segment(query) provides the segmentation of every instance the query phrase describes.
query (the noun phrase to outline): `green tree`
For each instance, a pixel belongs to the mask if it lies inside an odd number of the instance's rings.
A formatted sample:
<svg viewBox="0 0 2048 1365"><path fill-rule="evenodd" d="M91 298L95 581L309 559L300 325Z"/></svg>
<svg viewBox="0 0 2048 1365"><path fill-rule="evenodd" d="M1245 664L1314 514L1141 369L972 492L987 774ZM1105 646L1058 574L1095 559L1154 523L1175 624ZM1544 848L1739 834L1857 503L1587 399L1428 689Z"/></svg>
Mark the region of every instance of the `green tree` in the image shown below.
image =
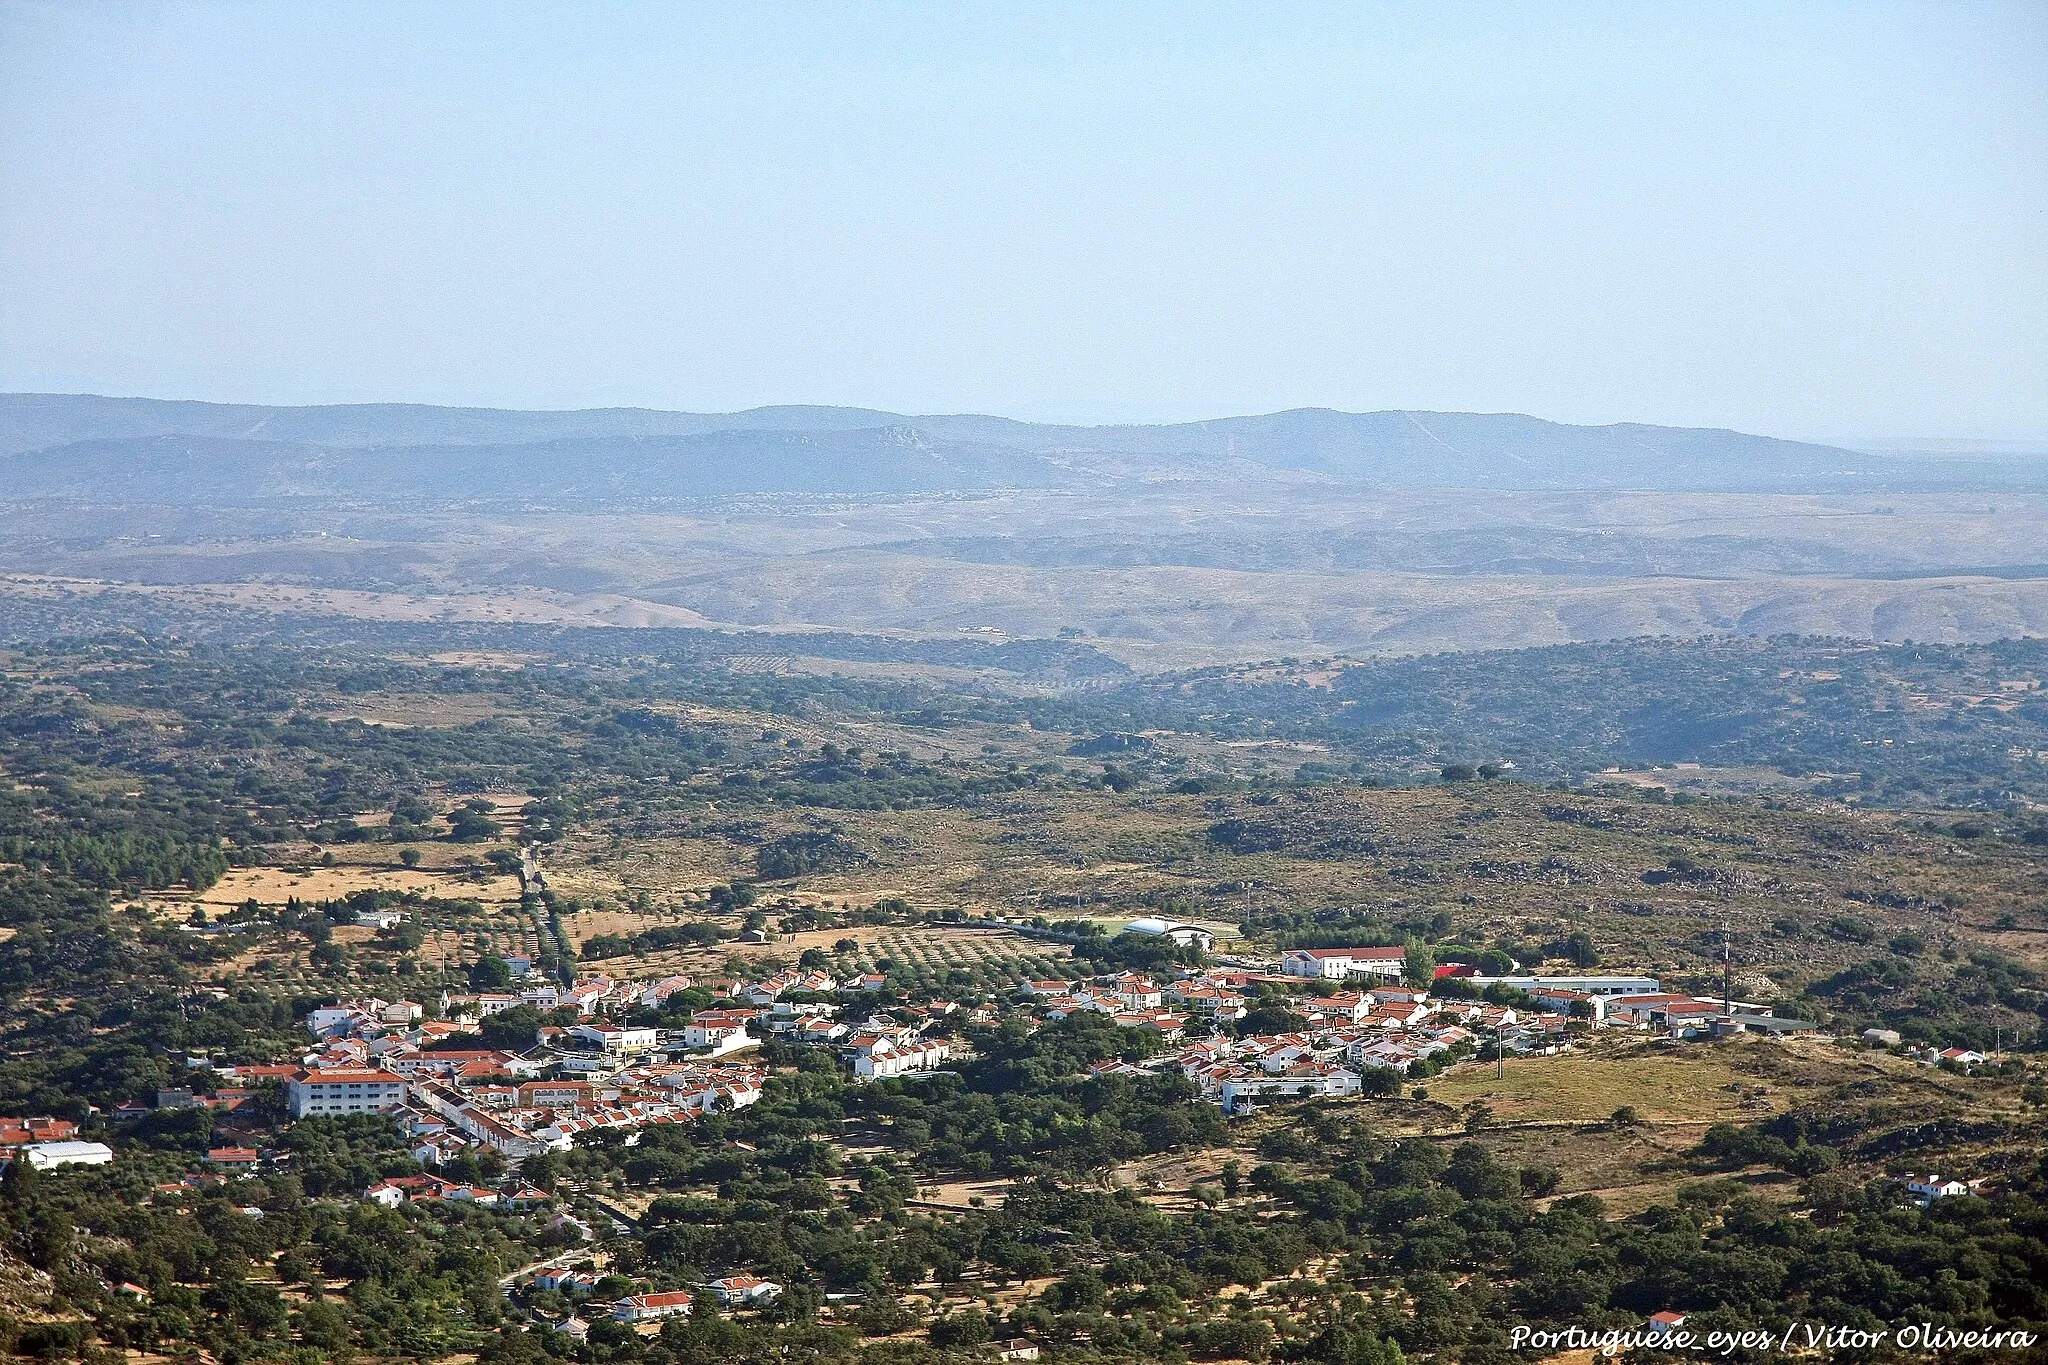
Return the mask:
<svg viewBox="0 0 2048 1365"><path fill-rule="evenodd" d="M538 1040L538 1031L544 1020L538 1008L528 1004L521 1004L485 1017L479 1025L480 1032L491 1047L516 1052L522 1052L534 1046Z"/></svg>
<svg viewBox="0 0 2048 1365"><path fill-rule="evenodd" d="M928 1331L933 1344L944 1349L976 1346L990 1341L994 1335L988 1315L976 1310L961 1310L938 1317Z"/></svg>
<svg viewBox="0 0 2048 1365"><path fill-rule="evenodd" d="M1575 931L1565 937L1560 946L1560 955L1573 963L1576 967L1585 968L1596 966L1601 958L1590 935L1583 931Z"/></svg>
<svg viewBox="0 0 2048 1365"><path fill-rule="evenodd" d="M351 1341L348 1319L342 1308L330 1300L318 1300L305 1305L298 1315L297 1327L301 1339L308 1345L332 1355L344 1352L349 1348Z"/></svg>

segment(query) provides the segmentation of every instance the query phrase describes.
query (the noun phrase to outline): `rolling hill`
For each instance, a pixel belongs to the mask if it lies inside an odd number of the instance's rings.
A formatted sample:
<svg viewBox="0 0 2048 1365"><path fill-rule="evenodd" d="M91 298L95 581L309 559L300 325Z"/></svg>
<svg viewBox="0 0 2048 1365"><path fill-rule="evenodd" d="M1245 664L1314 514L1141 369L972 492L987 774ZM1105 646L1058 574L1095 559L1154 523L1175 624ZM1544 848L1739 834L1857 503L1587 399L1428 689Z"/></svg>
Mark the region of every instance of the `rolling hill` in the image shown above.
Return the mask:
<svg viewBox="0 0 2048 1365"><path fill-rule="evenodd" d="M1082 427L1026 423L986 416L907 416L854 408L779 406L729 414L671 413L640 409L534 412L396 405L279 408L66 395L0 395L0 470L15 497L114 496L152 501L215 503L291 497L560 499L579 504L740 494L945 492L1003 488L1110 487L1132 482L1297 482L1386 488L1597 489L1816 491L2007 484L2015 471L1986 461L1923 462L1727 431L1641 425L1571 426L1520 415L1304 410L1172 425Z"/></svg>

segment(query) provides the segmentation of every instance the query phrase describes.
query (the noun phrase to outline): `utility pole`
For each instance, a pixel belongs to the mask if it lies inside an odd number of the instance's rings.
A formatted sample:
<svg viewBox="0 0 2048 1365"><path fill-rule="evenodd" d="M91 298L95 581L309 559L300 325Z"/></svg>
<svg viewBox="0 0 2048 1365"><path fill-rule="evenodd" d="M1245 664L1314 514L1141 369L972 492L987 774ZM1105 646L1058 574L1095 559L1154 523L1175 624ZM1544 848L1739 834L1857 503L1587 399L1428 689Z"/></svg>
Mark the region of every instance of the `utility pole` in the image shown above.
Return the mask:
<svg viewBox="0 0 2048 1365"><path fill-rule="evenodd" d="M1504 1025L1496 1029L1497 1051L1497 1082L1504 1079Z"/></svg>

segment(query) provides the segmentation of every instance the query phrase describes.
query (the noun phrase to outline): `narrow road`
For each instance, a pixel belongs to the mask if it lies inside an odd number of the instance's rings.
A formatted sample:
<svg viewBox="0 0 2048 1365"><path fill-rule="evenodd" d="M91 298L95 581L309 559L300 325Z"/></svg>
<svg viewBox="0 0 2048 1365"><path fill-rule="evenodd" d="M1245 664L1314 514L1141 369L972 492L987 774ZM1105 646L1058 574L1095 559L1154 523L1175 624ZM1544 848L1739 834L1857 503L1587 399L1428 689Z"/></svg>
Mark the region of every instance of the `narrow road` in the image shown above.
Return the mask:
<svg viewBox="0 0 2048 1365"><path fill-rule="evenodd" d="M623 1226L627 1232L637 1231L639 1224L638 1217L619 1207L592 1192L587 1181L562 1181L559 1192L589 1202L615 1222Z"/></svg>
<svg viewBox="0 0 2048 1365"><path fill-rule="evenodd" d="M521 1267L498 1278L501 1289L508 1289L524 1276L586 1257L589 1253L587 1249L573 1248Z"/></svg>
<svg viewBox="0 0 2048 1365"><path fill-rule="evenodd" d="M595 1196L587 1194L583 1195L602 1212L629 1232L637 1231L639 1226L638 1218L621 1208Z"/></svg>

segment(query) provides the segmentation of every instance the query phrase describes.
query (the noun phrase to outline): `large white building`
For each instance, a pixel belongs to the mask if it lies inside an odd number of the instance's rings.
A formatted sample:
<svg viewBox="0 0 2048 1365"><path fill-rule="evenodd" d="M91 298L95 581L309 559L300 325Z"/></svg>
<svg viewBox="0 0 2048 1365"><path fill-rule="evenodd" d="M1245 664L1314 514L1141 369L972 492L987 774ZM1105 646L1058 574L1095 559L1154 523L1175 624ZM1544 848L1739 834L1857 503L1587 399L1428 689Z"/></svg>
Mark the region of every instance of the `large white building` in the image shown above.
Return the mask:
<svg viewBox="0 0 2048 1365"><path fill-rule="evenodd" d="M1344 980L1354 975L1399 980L1405 970L1405 947L1368 947L1316 948L1294 948L1283 950L1280 968L1285 975L1317 979Z"/></svg>
<svg viewBox="0 0 2048 1365"><path fill-rule="evenodd" d="M405 1103L407 1082L403 1077L380 1069L326 1069L322 1070L301 1070L286 1081L285 1089L288 1111L295 1118L390 1111Z"/></svg>
<svg viewBox="0 0 2048 1365"><path fill-rule="evenodd" d="M1299 1098L1313 1096L1346 1096L1359 1094L1362 1088L1362 1073L1349 1068L1310 1060L1275 1073L1243 1067L1222 1079L1218 1096L1225 1114L1238 1114L1251 1110L1256 1100L1263 1098Z"/></svg>
<svg viewBox="0 0 2048 1365"><path fill-rule="evenodd" d="M1663 987L1655 977L1627 975L1521 975L1499 976L1474 975L1463 978L1469 985L1482 990L1496 983L1510 989L1533 993L1539 989L1573 991L1602 996L1644 995L1662 993Z"/></svg>
<svg viewBox="0 0 2048 1365"><path fill-rule="evenodd" d="M1182 947L1194 946L1206 953L1212 948L1214 940L1213 932L1199 926L1171 921L1155 917L1144 917L1125 924L1124 932L1167 938Z"/></svg>
<svg viewBox="0 0 2048 1365"><path fill-rule="evenodd" d="M618 1025L605 1021L578 1024L569 1031L571 1037L588 1046L593 1046L607 1054L634 1054L655 1049L659 1044L659 1031L652 1027Z"/></svg>
<svg viewBox="0 0 2048 1365"><path fill-rule="evenodd" d="M67 1165L103 1165L113 1161L112 1149L99 1141L47 1141L30 1144L19 1150L32 1169L44 1170Z"/></svg>

